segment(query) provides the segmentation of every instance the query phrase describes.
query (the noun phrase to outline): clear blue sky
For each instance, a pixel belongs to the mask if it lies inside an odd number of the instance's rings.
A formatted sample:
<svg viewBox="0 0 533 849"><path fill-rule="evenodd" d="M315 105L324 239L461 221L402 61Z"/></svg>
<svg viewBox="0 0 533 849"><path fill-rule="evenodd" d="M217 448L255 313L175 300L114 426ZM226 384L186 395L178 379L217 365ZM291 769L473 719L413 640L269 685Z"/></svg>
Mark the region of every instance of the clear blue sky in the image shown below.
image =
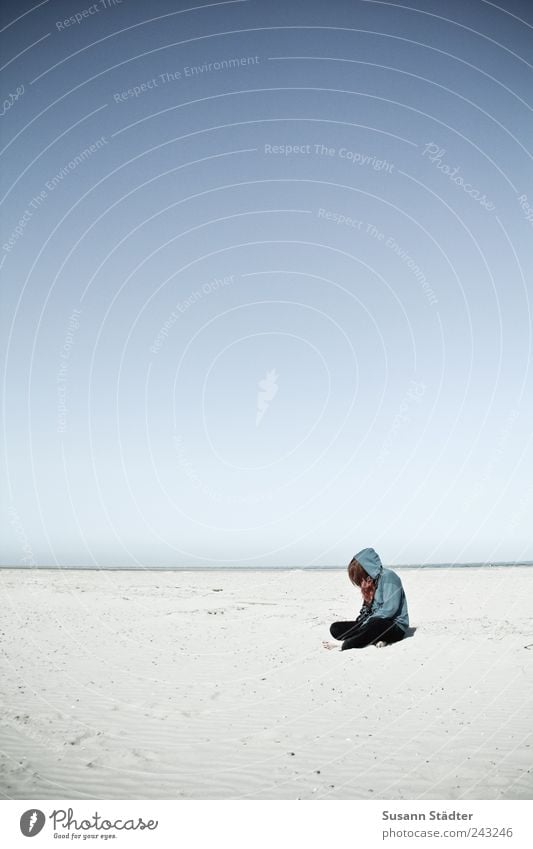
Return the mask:
<svg viewBox="0 0 533 849"><path fill-rule="evenodd" d="M533 255L532 67L533 7L526 2L423 2L418 9L394 2L169 2L81 2L2 5L1 227L2 439L2 563L113 565L289 565L346 563L357 549L373 545L387 563L533 559L529 517L533 509L532 459L531 294Z"/></svg>

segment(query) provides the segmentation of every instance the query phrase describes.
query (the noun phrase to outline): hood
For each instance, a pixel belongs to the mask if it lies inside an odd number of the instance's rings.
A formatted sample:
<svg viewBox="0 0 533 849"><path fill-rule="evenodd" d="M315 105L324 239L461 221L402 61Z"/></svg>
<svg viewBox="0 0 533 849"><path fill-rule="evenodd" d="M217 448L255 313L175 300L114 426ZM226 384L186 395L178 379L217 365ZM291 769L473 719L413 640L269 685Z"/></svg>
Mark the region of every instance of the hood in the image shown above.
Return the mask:
<svg viewBox="0 0 533 849"><path fill-rule="evenodd" d="M378 578L383 568L380 558L376 551L372 548L365 548L353 556L360 564L370 577L375 580Z"/></svg>

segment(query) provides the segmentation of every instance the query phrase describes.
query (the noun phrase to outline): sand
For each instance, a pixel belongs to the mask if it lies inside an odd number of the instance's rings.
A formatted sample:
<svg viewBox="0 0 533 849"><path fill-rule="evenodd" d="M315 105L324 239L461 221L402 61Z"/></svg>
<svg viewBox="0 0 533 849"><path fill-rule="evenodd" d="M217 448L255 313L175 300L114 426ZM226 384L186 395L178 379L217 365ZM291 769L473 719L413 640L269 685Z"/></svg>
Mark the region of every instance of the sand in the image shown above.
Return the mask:
<svg viewBox="0 0 533 849"><path fill-rule="evenodd" d="M2 663L0 725L0 792L3 798L330 799L532 799L533 644L531 612L533 568L399 570L407 592L414 635L394 646L330 653L321 647L331 621L355 617L361 605L357 590L351 587L344 571L149 572L0 570Z"/></svg>

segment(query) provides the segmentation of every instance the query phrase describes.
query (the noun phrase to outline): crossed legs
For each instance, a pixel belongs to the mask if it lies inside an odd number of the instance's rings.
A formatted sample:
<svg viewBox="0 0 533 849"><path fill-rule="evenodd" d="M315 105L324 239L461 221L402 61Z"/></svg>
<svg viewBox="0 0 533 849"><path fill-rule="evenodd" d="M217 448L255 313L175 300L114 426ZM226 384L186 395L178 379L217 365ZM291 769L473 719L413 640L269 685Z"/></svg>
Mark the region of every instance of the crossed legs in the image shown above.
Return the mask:
<svg viewBox="0 0 533 849"><path fill-rule="evenodd" d="M399 641L405 636L405 632L390 619L371 619L361 625L347 621L333 623L330 627L331 636L338 640L343 640L341 650L357 648L362 648L380 641L391 643Z"/></svg>

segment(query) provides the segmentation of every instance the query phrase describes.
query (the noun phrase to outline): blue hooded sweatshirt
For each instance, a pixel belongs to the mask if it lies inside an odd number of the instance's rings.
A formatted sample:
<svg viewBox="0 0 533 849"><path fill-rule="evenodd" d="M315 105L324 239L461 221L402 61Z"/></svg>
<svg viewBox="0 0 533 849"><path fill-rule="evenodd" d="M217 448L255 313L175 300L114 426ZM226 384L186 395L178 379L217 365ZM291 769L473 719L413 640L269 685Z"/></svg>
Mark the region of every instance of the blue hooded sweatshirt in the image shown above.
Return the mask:
<svg viewBox="0 0 533 849"><path fill-rule="evenodd" d="M373 548L366 548L357 553L354 557L366 572L374 581L376 588L370 614L365 623L371 620L380 619L393 619L395 624L405 631L409 625L407 601L400 578L394 571L383 567L380 557Z"/></svg>

